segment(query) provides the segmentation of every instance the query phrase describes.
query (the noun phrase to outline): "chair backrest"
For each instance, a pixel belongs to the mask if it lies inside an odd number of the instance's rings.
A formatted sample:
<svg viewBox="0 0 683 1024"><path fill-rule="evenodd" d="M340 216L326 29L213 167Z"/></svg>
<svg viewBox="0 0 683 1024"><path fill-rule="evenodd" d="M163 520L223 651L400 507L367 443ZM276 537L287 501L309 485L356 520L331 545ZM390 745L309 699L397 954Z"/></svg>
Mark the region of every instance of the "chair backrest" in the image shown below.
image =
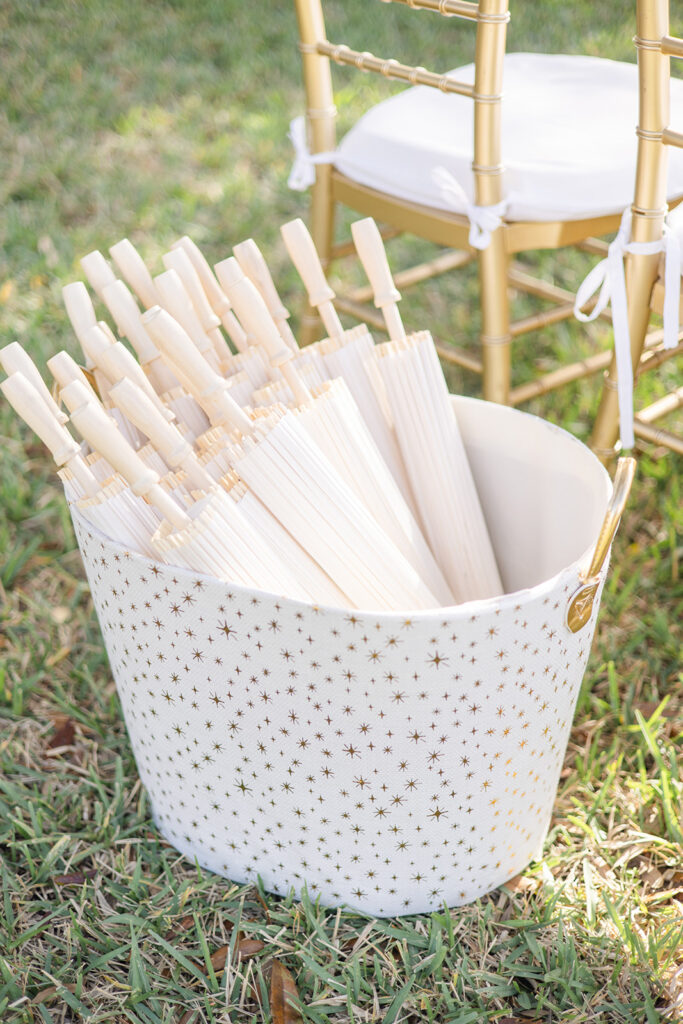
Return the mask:
<svg viewBox="0 0 683 1024"><path fill-rule="evenodd" d="M354 50L343 44L334 44L327 39L321 0L295 0L298 20L312 154L335 150L335 108L333 94L330 62L380 74L389 79L438 88L442 91L471 97L474 103L473 169L475 180L475 202L479 205L492 205L502 200L501 127L500 105L507 24L509 20L508 0L481 0L477 3L466 0L381 0L385 3L399 3L417 10L431 11L443 16L460 18L476 23L475 64L474 84L462 82L453 77L435 73L424 68L403 64L391 58L378 58L371 53Z"/></svg>

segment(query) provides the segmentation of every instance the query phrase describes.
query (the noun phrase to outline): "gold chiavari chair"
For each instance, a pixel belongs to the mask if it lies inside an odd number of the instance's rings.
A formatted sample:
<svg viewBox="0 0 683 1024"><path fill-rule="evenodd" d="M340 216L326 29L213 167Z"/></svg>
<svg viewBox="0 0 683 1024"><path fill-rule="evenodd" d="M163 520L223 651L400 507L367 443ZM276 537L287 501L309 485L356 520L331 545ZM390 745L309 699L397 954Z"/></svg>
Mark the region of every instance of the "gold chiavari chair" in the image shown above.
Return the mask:
<svg viewBox="0 0 683 1024"><path fill-rule="evenodd" d="M669 0L637 0L637 47L639 76L638 157L633 203L624 218L621 241L613 248L612 259L595 268L584 294L598 281L603 289L601 307L611 297L614 325L614 355L605 379L592 437L592 447L605 462L614 454L617 438L621 432L621 447L632 447L636 438L661 445L683 455L683 435L655 426L661 418L683 408L683 385L633 414L633 374L637 379L683 352L679 326L683 317L683 299L681 251L683 246L683 204L667 215L666 166L675 149L683 150L683 133L670 128L670 112L673 107L683 128L683 103L675 89L680 84L670 76L670 57L683 58L683 40L669 34ZM649 331L652 311L663 317L663 327ZM580 288L577 304L584 299Z"/></svg>
<svg viewBox="0 0 683 1024"><path fill-rule="evenodd" d="M348 243L334 243L334 210L338 202L383 223L385 236L407 232L449 248L434 260L396 275L401 288L478 259L481 315L481 359L453 344L438 347L443 358L482 373L484 398L514 405L609 366L608 350L511 389L511 339L572 316L574 293L532 277L512 261L523 251L578 245L604 255L608 246L597 237L617 229L622 211L632 197L635 150L633 127L637 90L635 65L583 56L505 53L509 0L383 0L471 22L475 27L475 63L442 75L328 41L321 0L296 0L307 107L306 120L291 123L297 156L289 184L296 188L311 187L311 232L324 265L351 251ZM374 72L411 86L368 110L337 145L331 63ZM511 324L508 293L510 287L552 301L555 307ZM370 289L359 289L337 299L337 306L382 329L382 319L366 306ZM683 196L683 157L672 169L669 197ZM304 320L304 340L314 340L320 325L311 309Z"/></svg>

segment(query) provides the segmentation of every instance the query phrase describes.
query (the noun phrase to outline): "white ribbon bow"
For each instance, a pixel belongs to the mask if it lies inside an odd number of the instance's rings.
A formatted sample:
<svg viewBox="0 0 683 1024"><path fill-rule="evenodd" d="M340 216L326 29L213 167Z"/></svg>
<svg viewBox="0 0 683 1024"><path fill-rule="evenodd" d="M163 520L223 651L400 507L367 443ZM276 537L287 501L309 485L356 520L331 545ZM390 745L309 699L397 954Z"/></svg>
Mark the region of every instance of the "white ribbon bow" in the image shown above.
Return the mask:
<svg viewBox="0 0 683 1024"><path fill-rule="evenodd" d="M496 204L488 206L477 206L469 200L462 186L446 168L439 166L433 172L432 178L440 189L442 197L447 204L458 211L464 211L470 222L469 243L472 247L478 250L484 250L490 244L492 233L503 224L503 217L508 207L508 200L504 200Z"/></svg>
<svg viewBox="0 0 683 1024"><path fill-rule="evenodd" d="M308 146L306 134L306 118L301 115L291 121L288 136L294 146L295 158L288 180L288 186L292 189L298 191L305 191L315 183L315 164L332 163L336 155L334 152L311 154Z"/></svg>
<svg viewBox="0 0 683 1024"><path fill-rule="evenodd" d="M608 249L608 255L589 272L577 291L573 314L582 322L594 321L611 301L612 306L621 445L625 450L634 446L633 379L624 259L626 253L649 255L663 251L665 255L665 297L663 315L663 346L668 349L676 347L678 340L678 314L680 290L681 262L680 244L676 235L665 226L662 239L638 243L630 241L631 227L631 209L627 208L623 213L619 231ZM594 308L588 315L581 309L597 291L598 295Z"/></svg>

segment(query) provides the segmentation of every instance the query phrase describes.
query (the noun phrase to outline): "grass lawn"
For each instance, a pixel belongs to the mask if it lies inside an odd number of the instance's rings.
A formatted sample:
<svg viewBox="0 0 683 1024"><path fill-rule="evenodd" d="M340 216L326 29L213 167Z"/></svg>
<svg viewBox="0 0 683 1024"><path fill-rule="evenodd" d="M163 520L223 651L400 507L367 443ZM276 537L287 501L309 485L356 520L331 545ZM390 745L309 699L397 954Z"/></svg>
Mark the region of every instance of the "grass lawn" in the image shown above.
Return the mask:
<svg viewBox="0 0 683 1024"><path fill-rule="evenodd" d="M157 837L132 757L61 490L41 446L0 402L0 1018L3 1023L90 1021L142 1024L270 1020L270 978L275 957L289 968L306 1022L556 1022L622 1024L683 1019L683 783L677 761L683 727L680 650L683 615L681 486L675 458L643 453L630 505L618 538L591 660L580 697L543 862L534 864L510 886L469 907L399 920L373 920L267 894L201 872ZM210 0L5 0L0 12L0 346L19 339L40 363L61 347L77 352L60 300L61 286L79 277L78 257L128 235L157 270L161 253L183 232L192 235L212 260L224 257L232 244L252 234L263 247L285 298L295 308L299 285L277 237L279 224L306 211L306 199L285 187L291 156L286 134L289 118L303 109L292 5ZM441 71L470 59L468 28L362 0L333 0L330 34L358 47L423 61ZM575 51L633 60L633 3L520 3L510 26L510 49ZM465 273L439 280L404 301L406 321L463 344L476 338L475 279ZM569 323L516 346L515 378L608 344L608 331ZM590 383L534 403L532 409L586 438L596 403L596 384ZM386 83L339 71L343 125L387 89ZM537 255L532 263L574 289L594 257ZM476 394L476 379L450 370L452 389ZM396 266L419 245L395 247ZM651 383L642 390L645 401L664 385Z"/></svg>

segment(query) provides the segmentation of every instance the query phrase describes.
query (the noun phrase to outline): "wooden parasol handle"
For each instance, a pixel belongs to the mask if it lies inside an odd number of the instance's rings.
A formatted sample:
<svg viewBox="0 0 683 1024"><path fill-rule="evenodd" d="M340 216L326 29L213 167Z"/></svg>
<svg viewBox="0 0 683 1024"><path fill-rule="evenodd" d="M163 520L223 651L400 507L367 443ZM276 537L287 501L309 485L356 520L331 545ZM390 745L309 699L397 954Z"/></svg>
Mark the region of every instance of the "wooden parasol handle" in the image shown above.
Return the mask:
<svg viewBox="0 0 683 1024"><path fill-rule="evenodd" d="M357 252L373 290L375 306L382 311L391 341L405 341L406 333L396 304L401 296L394 283L388 263L385 248L377 225L373 218L366 218L351 224L351 230L353 239Z"/></svg>
<svg viewBox="0 0 683 1024"><path fill-rule="evenodd" d="M220 326L220 318L214 311L208 299L200 278L186 250L179 246L162 255L162 259L165 266L168 270L173 270L177 273L185 288L204 330L209 331Z"/></svg>
<svg viewBox="0 0 683 1024"><path fill-rule="evenodd" d="M110 247L109 251L114 261L123 278L138 297L146 309L160 302L159 301L152 277L144 261L132 243L128 239L124 238Z"/></svg>
<svg viewBox="0 0 683 1024"><path fill-rule="evenodd" d="M211 341L219 367L223 364L229 365L233 357L230 349L220 329L221 321L210 305L198 275L187 253L181 246L164 254L162 258L165 266L176 273L181 281L203 330ZM234 314L231 315L237 324Z"/></svg>
<svg viewBox="0 0 683 1024"><path fill-rule="evenodd" d="M86 331L97 323L97 318L88 290L83 282L72 282L63 287L62 296L67 314L80 344L82 345L82 339ZM89 355L84 351L87 360Z"/></svg>
<svg viewBox="0 0 683 1024"><path fill-rule="evenodd" d="M48 409L31 383L21 372L16 372L0 384L0 388L12 406L50 451L57 466L66 466L73 474L82 487L87 496L93 497L99 490L98 482L83 460L80 448L62 424L58 422Z"/></svg>
<svg viewBox="0 0 683 1024"><path fill-rule="evenodd" d="M110 396L127 418L148 438L161 454L165 462L173 469L182 468L187 472L192 483L199 489L208 490L214 485L214 480L203 468L196 457L193 449L175 425L170 424L147 395L129 379L123 378L111 389Z"/></svg>
<svg viewBox="0 0 683 1024"><path fill-rule="evenodd" d="M233 256L215 265L215 269L221 284L249 335L253 337L255 342L263 346L272 365L278 367L292 389L297 403L311 402L311 393L292 364L293 352L286 346L278 329L272 318L262 297L251 280L246 277L240 264Z"/></svg>
<svg viewBox="0 0 683 1024"><path fill-rule="evenodd" d="M226 423L246 434L252 433L253 429L251 421L241 408L227 393L225 380L219 376L200 354L187 334L168 312L157 306L144 313L143 320L161 350L164 359L179 370L188 382L195 398L207 412L214 425Z"/></svg>
<svg viewBox="0 0 683 1024"><path fill-rule="evenodd" d="M111 344L98 323L85 334L82 342L86 355L90 355L94 364L107 376L113 385L125 378L129 378L143 391L165 419L170 420L175 419L174 413L164 404L154 390L141 367L130 352L119 342Z"/></svg>
<svg viewBox="0 0 683 1024"><path fill-rule="evenodd" d="M149 468L123 437L112 421L98 403L92 402L87 392L78 381L73 381L63 392L64 398L71 409L71 420L80 434L94 450L100 453L113 468L123 476L135 494L144 497L159 510L162 516L170 521L174 527L181 529L190 525L191 519L160 486L158 474Z"/></svg>
<svg viewBox="0 0 683 1024"><path fill-rule="evenodd" d="M131 293L123 281L116 280L110 284L105 286L102 291L102 299L112 315L120 335L127 338L141 362L154 386L161 394L178 386L179 380L168 368L160 358L160 353L144 326L139 309Z"/></svg>
<svg viewBox="0 0 683 1024"><path fill-rule="evenodd" d="M68 418L62 411L52 397L40 374L32 360L19 343L12 342L0 350L0 365L7 374L21 373L32 385L39 397L55 420L61 424L67 423Z"/></svg>
<svg viewBox="0 0 683 1024"><path fill-rule="evenodd" d="M81 347L86 359L86 365L89 370L97 369L106 377L109 384L115 383L116 379L108 370L104 364L103 353L113 347L107 337L97 323L96 323L82 333L82 338L80 339Z"/></svg>
<svg viewBox="0 0 683 1024"><path fill-rule="evenodd" d="M159 357L159 352L142 324L140 310L131 293L124 282L117 279L105 286L102 291L102 299L115 321L119 334L127 339L135 350L142 364L152 362Z"/></svg>
<svg viewBox="0 0 683 1024"><path fill-rule="evenodd" d="M216 314L220 317L221 321L233 343L238 351L244 351L248 344L246 335L234 314L229 300L222 290L215 277L208 262L199 248L189 236L183 236L171 246L173 250L180 248L186 252L198 276L209 303Z"/></svg>
<svg viewBox="0 0 683 1024"><path fill-rule="evenodd" d="M103 294L104 288L111 284L117 280L116 276L105 258L100 251L95 250L83 257L80 262L87 279L93 289L100 299L104 301Z"/></svg>
<svg viewBox="0 0 683 1024"><path fill-rule="evenodd" d="M183 328L207 362L216 370L220 370L220 363L214 345L204 329L181 278L175 269L169 269L154 278L159 299L157 304L161 305Z"/></svg>
<svg viewBox="0 0 683 1024"><path fill-rule="evenodd" d="M203 289L212 308L219 317L231 308L230 302L223 292L211 269L210 265L197 245L189 236L183 236L172 244L172 250L181 249L185 251L199 278Z"/></svg>
<svg viewBox="0 0 683 1024"><path fill-rule="evenodd" d="M305 286L311 305L318 309L328 334L332 338L340 338L343 334L343 328L333 304L335 294L327 281L314 243L303 221L299 218L282 226L281 231L287 250Z"/></svg>
<svg viewBox="0 0 683 1024"><path fill-rule="evenodd" d="M246 276L251 280L260 294L270 314L277 326L282 339L288 347L294 351L298 351L298 346L293 334L287 322L290 316L289 312L282 302L276 288L265 259L256 242L250 238L234 246L233 252Z"/></svg>
<svg viewBox="0 0 683 1024"><path fill-rule="evenodd" d="M66 351L59 351L47 361L47 365L60 390L60 399L64 388L74 381L79 382L87 391L92 401L99 402L99 398L84 371ZM69 417L65 417L66 422Z"/></svg>
<svg viewBox="0 0 683 1024"><path fill-rule="evenodd" d="M111 328L107 322L102 320L97 321L97 325L103 333L110 346L118 343L118 339L114 334Z"/></svg>

